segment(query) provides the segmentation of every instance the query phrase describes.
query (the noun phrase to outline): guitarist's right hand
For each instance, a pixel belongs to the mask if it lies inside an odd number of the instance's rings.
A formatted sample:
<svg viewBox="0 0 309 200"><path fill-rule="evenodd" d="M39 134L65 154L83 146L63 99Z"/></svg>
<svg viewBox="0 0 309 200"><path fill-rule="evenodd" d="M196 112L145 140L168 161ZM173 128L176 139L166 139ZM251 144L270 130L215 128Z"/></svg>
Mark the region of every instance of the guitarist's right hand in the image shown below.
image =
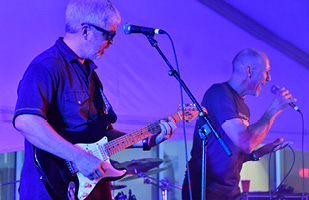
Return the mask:
<svg viewBox="0 0 309 200"><path fill-rule="evenodd" d="M76 145L75 145L77 148L77 155L73 161L73 162L76 166L76 167L84 176L89 178L90 180L97 179L104 176L105 173L107 169L107 165L100 159L81 148Z"/></svg>

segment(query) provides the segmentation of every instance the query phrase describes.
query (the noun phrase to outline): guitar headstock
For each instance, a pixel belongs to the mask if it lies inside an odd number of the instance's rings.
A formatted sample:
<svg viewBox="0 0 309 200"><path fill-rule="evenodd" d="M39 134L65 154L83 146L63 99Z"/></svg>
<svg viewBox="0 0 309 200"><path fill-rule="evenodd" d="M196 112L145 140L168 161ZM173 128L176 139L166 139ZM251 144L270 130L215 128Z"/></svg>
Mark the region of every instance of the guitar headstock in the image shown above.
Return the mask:
<svg viewBox="0 0 309 200"><path fill-rule="evenodd" d="M196 106L191 104L189 105L185 105L184 108L184 117L182 111L182 107L180 106L178 110L178 112L181 117L181 120L183 116L187 123L188 122L189 122L196 118L198 115L199 117L199 111L196 107ZM206 108L202 107L203 111L207 113L207 112Z"/></svg>

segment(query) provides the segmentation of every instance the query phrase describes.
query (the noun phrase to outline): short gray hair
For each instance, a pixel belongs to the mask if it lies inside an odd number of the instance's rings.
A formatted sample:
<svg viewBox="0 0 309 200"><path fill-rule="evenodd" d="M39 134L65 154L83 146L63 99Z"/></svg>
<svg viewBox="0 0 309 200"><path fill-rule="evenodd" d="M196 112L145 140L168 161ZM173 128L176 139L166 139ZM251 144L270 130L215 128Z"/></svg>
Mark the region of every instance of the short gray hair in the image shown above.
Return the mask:
<svg viewBox="0 0 309 200"><path fill-rule="evenodd" d="M98 26L104 22L104 25L111 24L120 24L120 15L117 9L111 4L109 0L70 0L67 6L65 17L65 22L66 24L65 31L69 33L75 33L79 31L82 23L90 23Z"/></svg>

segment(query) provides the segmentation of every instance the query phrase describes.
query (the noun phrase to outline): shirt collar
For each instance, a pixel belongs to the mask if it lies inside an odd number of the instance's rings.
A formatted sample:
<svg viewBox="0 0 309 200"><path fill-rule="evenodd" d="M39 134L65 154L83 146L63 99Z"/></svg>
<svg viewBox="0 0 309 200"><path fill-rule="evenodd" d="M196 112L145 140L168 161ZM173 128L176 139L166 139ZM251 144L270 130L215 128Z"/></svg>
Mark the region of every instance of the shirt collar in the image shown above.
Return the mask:
<svg viewBox="0 0 309 200"><path fill-rule="evenodd" d="M60 38L56 41L55 46L59 48L59 49L62 53L64 58L66 58L70 63L73 62L79 62L78 59L78 57L70 47L63 41L63 37L58 37ZM90 71L91 71L97 68L97 67L93 61L88 59L86 59L85 62L88 63L89 67L90 67Z"/></svg>
<svg viewBox="0 0 309 200"><path fill-rule="evenodd" d="M61 37L56 41L55 45L61 52L63 55L65 59L66 57L68 61L78 60L78 56L74 53L72 49L70 49L68 45L64 42L62 37Z"/></svg>

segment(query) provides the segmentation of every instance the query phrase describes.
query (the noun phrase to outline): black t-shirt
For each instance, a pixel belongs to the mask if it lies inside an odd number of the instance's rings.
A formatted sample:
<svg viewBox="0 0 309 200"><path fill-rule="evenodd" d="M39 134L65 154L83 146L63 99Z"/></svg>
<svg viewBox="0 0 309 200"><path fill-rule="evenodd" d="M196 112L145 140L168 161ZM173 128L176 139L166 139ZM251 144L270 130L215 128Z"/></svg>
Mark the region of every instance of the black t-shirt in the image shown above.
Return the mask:
<svg viewBox="0 0 309 200"><path fill-rule="evenodd" d="M201 104L203 106L207 109L209 118L214 125L216 129L221 135L223 139L230 148L233 154L230 158L216 139L213 134L209 134L207 148L206 177L207 199L213 199L213 197L231 197L237 195L240 191L239 187L240 173L245 156L232 142L223 130L221 126L226 120L237 118L242 119L245 124L249 125L249 121L250 115L249 110L242 97L230 86L228 82L226 82L219 84L215 84L209 88L205 94ZM196 126L205 124L204 119L198 119L195 129L194 136L193 147L191 153L192 157L190 161L191 172L198 174L197 176L191 175L192 180L200 183L202 148L202 143Z"/></svg>

